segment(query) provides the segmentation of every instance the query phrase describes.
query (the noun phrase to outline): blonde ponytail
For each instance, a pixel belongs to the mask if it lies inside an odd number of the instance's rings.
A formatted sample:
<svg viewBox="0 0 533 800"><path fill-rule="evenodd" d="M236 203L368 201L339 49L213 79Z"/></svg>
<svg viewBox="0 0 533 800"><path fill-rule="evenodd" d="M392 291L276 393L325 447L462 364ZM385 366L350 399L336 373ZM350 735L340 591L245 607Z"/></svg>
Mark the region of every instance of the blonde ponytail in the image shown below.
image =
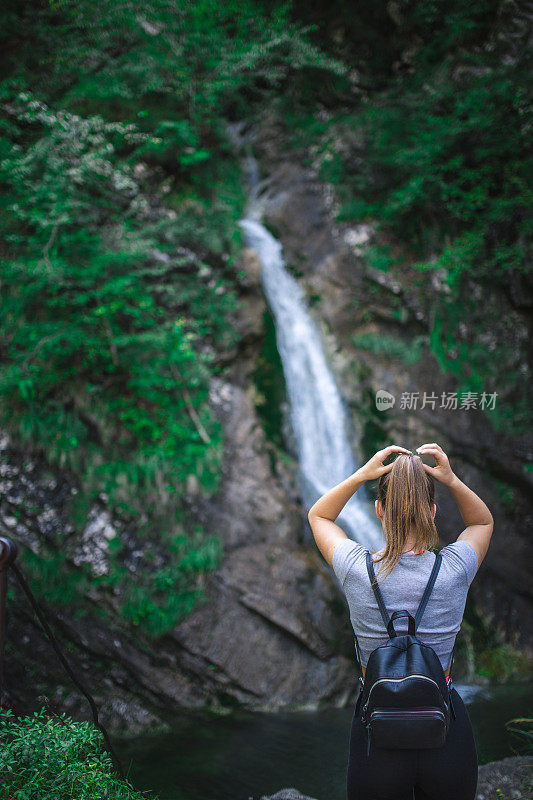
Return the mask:
<svg viewBox="0 0 533 800"><path fill-rule="evenodd" d="M376 576L376 580L383 571L387 569L384 579L388 576L400 559L410 533L414 533L416 544L414 550L432 550L437 546L439 540L432 513L432 506L434 502L434 480L424 469L420 456L399 454L396 458L391 470L380 478L378 488L378 495L383 511L383 526L386 539L386 546L384 552L375 562L383 562Z"/></svg>

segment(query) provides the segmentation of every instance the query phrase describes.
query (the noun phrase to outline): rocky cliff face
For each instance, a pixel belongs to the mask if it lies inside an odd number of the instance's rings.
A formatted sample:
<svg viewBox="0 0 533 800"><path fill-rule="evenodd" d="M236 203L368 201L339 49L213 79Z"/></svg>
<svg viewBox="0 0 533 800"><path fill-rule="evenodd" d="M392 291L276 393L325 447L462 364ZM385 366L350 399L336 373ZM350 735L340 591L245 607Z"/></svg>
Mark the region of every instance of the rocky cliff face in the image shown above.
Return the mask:
<svg viewBox="0 0 533 800"><path fill-rule="evenodd" d="M257 709L346 702L355 698L357 677L351 629L343 594L306 531L307 521L296 490L296 462L267 438L256 408L253 372L265 332L263 318L266 307L259 280L260 266L251 250L243 252L242 310L234 321L243 335L237 349L227 355L230 366L226 377L212 382L210 400L226 436L222 483L217 495L207 500L190 488L189 513L224 543L222 566L205 580L206 601L156 644L117 622L112 629L102 622L97 609L103 601L96 590L87 597L88 614L82 618L48 603L47 611L72 663L99 703L102 721L114 732L132 732L164 724L168 717L186 708L226 709L238 704ZM493 543L472 588L477 608L511 642L527 650L532 642L531 590L527 562L531 547L527 537L531 513L526 504L528 483L519 466L519 443L505 441L491 433L485 420L472 413L441 414L377 413L373 407L373 393L380 387L399 395L400 391L453 391L452 385L428 353L408 370L396 359L355 349L350 334L367 330L408 337L427 333L429 322L423 288L415 288L408 273L397 279L372 273L365 264L364 247L371 233L366 227L341 227L334 219L334 197L330 188L318 184L313 168L283 155L284 131L268 117L262 122L255 147L263 172L271 178L265 219L282 241L286 258L308 293L311 309L322 329L329 358L352 415L353 449L366 458L374 440L395 441L413 446L436 439L447 449L459 475L484 496L497 520ZM73 563L89 562L96 575L102 567L108 540L117 534L136 548L135 531L110 518L104 505L93 509L82 532L66 527L62 511L68 494L76 489L71 480L51 469L40 456L19 451L4 437L2 441L0 532L38 551L42 540L65 549ZM70 684L11 577L4 702L24 713L46 701L54 710L85 718L88 707ZM438 525L444 542L456 537L461 529L460 518L449 497L439 494ZM503 506L494 479L506 479L514 488L512 508ZM400 298L406 312L399 321L393 312L392 298Z"/></svg>

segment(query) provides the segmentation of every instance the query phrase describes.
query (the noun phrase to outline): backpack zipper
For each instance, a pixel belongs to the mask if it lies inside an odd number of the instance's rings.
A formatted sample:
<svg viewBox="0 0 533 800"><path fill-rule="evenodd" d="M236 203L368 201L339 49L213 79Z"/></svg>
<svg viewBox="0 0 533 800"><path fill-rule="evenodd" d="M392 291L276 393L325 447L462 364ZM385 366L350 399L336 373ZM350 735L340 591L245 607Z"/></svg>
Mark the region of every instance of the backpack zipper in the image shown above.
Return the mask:
<svg viewBox="0 0 533 800"><path fill-rule="evenodd" d="M366 717L366 712L369 702L371 694L374 688L379 684L384 682L391 683L403 682L404 681L413 678L420 678L431 682L441 691L436 681L431 678L423 675L414 674L400 679L394 679L386 678L380 679L375 682L370 689L367 701L363 707L363 711L362 713L363 721Z"/></svg>
<svg viewBox="0 0 533 800"><path fill-rule="evenodd" d="M411 709L407 708L399 708L393 711L384 709L377 709L371 712L370 720L372 720L373 715L378 715L385 716L389 715L394 716L401 712L405 712L410 715L418 713L432 716L439 715L445 720L445 716L443 712L437 709L431 710L421 710Z"/></svg>

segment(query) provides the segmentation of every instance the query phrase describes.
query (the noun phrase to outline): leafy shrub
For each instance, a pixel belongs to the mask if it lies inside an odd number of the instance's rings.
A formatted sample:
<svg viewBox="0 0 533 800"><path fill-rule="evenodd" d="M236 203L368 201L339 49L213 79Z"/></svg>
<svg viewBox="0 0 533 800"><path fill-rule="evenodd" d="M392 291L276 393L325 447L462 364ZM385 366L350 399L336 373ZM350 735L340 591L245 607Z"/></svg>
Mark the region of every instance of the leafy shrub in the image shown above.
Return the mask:
<svg viewBox="0 0 533 800"><path fill-rule="evenodd" d="M101 731L90 722L74 722L64 714L54 718L48 717L44 708L28 717L16 717L10 709L0 709L0 773L2 777L0 788L0 800L141 800L146 799L146 795L135 790L118 776L107 750L105 750Z"/></svg>

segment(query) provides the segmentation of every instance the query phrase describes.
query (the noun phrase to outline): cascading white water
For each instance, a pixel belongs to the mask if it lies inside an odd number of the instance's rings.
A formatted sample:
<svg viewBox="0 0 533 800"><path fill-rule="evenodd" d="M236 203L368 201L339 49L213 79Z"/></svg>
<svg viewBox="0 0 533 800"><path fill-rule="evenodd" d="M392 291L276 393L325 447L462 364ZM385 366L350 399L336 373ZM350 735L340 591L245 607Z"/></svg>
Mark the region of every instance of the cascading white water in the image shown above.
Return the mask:
<svg viewBox="0 0 533 800"><path fill-rule="evenodd" d="M257 161L248 154L245 165L251 187L250 199L244 215L239 221L247 245L256 251L261 264L261 278L267 300L274 317L277 343L283 367L290 408L290 416L296 443L300 468L300 483L303 502L308 508L325 492L351 475L357 467L347 439L347 415L333 376L327 364L318 330L306 309L303 292L296 280L285 269L281 245L261 223L261 202L258 196L259 186ZM337 521L351 538L370 548L382 547L384 543L383 533L363 486L347 503Z"/></svg>

